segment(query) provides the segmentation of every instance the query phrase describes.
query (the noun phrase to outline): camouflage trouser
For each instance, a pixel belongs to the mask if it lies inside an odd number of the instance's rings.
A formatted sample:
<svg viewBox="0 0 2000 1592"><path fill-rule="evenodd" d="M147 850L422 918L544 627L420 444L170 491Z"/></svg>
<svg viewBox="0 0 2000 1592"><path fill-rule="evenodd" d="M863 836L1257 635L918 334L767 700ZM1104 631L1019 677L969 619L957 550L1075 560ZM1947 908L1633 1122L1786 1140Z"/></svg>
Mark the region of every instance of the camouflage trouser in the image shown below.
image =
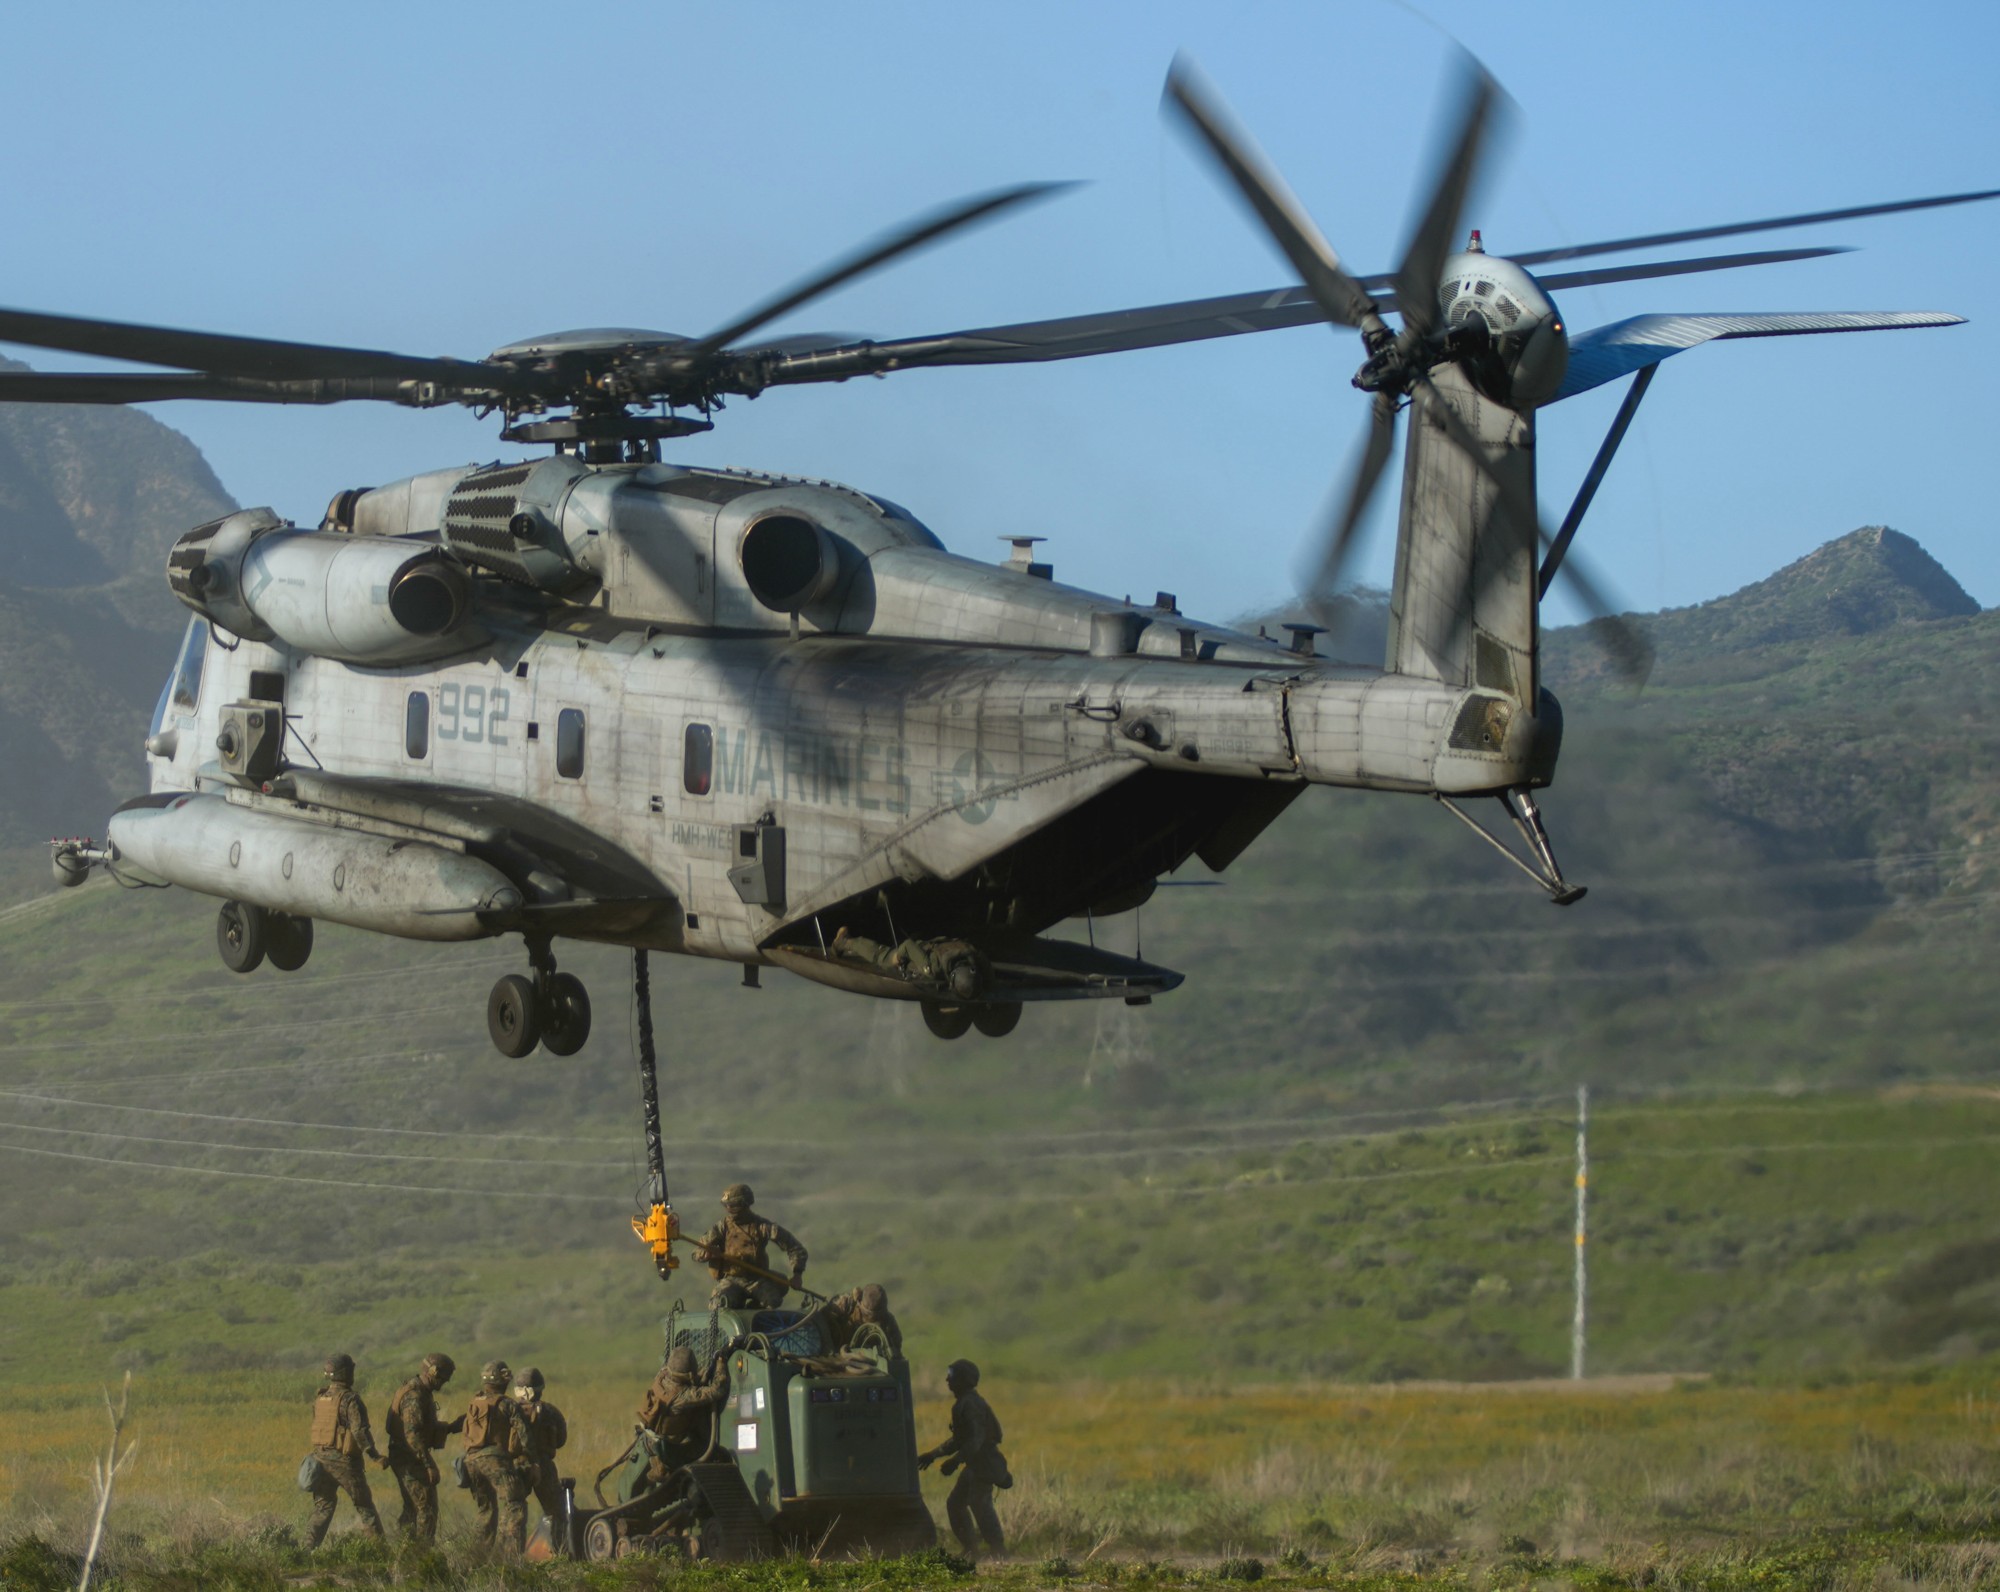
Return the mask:
<svg viewBox="0 0 2000 1592"><path fill-rule="evenodd" d="M1005 1553L1004 1537L993 1503L993 1484L974 1476L970 1467L960 1469L947 1502L947 1514L951 1529L968 1555L977 1555L982 1537L987 1548L994 1554Z"/></svg>
<svg viewBox="0 0 2000 1592"><path fill-rule="evenodd" d="M346 1492L365 1529L378 1538L384 1533L373 1502L361 1456L345 1455L329 1448L314 1448L313 1454L320 1464L320 1473L311 1491L313 1502L307 1537L307 1548L316 1548L323 1539L333 1518L339 1492Z"/></svg>
<svg viewBox="0 0 2000 1592"><path fill-rule="evenodd" d="M553 1529L559 1530L563 1516L563 1497L559 1467L552 1458L538 1463L536 1479L532 1486L531 1494L537 1502L541 1512L550 1518Z"/></svg>
<svg viewBox="0 0 2000 1592"><path fill-rule="evenodd" d="M781 1283L731 1275L717 1282L711 1292L710 1301L712 1307L735 1309L757 1308L774 1309L782 1307L787 1290Z"/></svg>
<svg viewBox="0 0 2000 1592"><path fill-rule="evenodd" d="M526 1536L525 1501L529 1488L520 1468L512 1458L491 1448L466 1454L465 1468L477 1515L475 1537L480 1544L494 1544L518 1556L524 1550Z"/></svg>
<svg viewBox="0 0 2000 1592"><path fill-rule="evenodd" d="M400 1487L402 1502L398 1523L400 1529L424 1542L435 1542L439 1519L437 1485L431 1478L429 1462L407 1449L394 1448L389 1451L390 1468Z"/></svg>

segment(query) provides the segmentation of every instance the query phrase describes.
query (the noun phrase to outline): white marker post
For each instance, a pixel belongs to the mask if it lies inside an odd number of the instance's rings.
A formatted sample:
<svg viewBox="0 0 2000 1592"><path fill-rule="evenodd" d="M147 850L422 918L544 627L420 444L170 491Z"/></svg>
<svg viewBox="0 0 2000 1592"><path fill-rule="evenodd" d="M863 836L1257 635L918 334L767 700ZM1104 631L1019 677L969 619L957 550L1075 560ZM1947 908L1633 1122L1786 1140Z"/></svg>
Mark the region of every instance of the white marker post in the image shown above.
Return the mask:
<svg viewBox="0 0 2000 1592"><path fill-rule="evenodd" d="M1575 1236L1575 1294L1571 1378L1581 1380L1585 1377L1587 1304L1586 1228L1586 1207L1588 1176L1587 1136L1588 1118L1588 1087L1586 1083L1577 1089L1577 1108Z"/></svg>

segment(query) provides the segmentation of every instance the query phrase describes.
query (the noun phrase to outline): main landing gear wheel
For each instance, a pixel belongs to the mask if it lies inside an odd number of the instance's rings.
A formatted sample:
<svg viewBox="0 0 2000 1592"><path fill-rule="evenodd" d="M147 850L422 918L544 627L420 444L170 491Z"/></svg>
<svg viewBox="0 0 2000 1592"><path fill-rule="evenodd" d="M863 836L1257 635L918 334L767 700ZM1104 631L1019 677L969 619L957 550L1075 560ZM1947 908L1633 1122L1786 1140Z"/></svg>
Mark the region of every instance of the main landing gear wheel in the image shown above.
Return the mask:
<svg viewBox="0 0 2000 1592"><path fill-rule="evenodd" d="M539 1004L542 1021L541 1044L553 1054L567 1057L579 1051L587 1040L591 1026L591 1007L587 992L580 979L569 973L557 973L548 980Z"/></svg>
<svg viewBox="0 0 2000 1592"><path fill-rule="evenodd" d="M921 1007L924 1022L931 1032L941 1039L952 1040L964 1036L972 1026L975 1017L969 1008L957 1005L947 1006L931 1000L922 1000Z"/></svg>
<svg viewBox="0 0 2000 1592"><path fill-rule="evenodd" d="M1001 1038L1009 1034L1018 1026L1022 1013L1022 1006L1018 1003L977 1006L971 1010L971 1021L981 1034L990 1038Z"/></svg>
<svg viewBox="0 0 2000 1592"><path fill-rule="evenodd" d="M230 900L224 902L218 913L217 932L218 950L225 965L238 974L247 974L255 970L265 958L268 938L267 915L262 908Z"/></svg>
<svg viewBox="0 0 2000 1592"><path fill-rule="evenodd" d="M533 981L524 975L506 975L497 981L489 997L488 1010L489 1035L503 1055L517 1059L527 1056L542 1038L539 1006Z"/></svg>
<svg viewBox="0 0 2000 1592"><path fill-rule="evenodd" d="M297 971L307 963L314 944L314 923L310 918L270 911L267 915L267 936L266 957L272 967L283 972Z"/></svg>

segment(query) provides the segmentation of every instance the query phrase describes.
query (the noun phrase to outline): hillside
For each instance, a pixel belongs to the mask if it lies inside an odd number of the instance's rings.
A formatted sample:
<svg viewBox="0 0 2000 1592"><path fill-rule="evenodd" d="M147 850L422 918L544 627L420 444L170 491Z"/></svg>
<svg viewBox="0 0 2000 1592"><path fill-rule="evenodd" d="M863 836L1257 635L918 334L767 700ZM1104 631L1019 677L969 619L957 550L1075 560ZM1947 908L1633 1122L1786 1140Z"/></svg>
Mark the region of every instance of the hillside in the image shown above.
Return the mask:
<svg viewBox="0 0 2000 1592"><path fill-rule="evenodd" d="M160 575L167 550L182 532L235 507L198 451L185 437L133 409L0 404L0 565L9 575L0 586L0 765L9 771L0 789L0 845L20 845L96 823L142 780L138 742L187 615L166 591ZM0 370L28 368L0 358Z"/></svg>
<svg viewBox="0 0 2000 1592"><path fill-rule="evenodd" d="M1950 1357L2000 1344L2000 1305L1959 1279L1994 1240L1984 1097L1882 1092L1992 1074L1988 1035L2000 1019L1986 859L2000 804L2000 616L1981 614L1908 537L1862 530L1728 599L1651 618L1661 661L1643 695L1603 681L1580 634L1550 636L1550 675L1569 707L1562 775L1545 803L1558 853L1589 899L1557 910L1425 800L1311 791L1212 889L1173 889L1093 932L1189 972L1189 985L1150 1008L1035 1009L1012 1042L934 1042L912 1013L772 978L751 994L727 967L655 963L675 1189L698 1218L722 1182L749 1176L781 1217L795 1211L832 1279L875 1270L940 1330L988 1343L1015 1370L1050 1351L1097 1373L1195 1374L1219 1336L1259 1375L1496 1375L1552 1370L1564 1356L1568 1098L1587 1079L1606 1101L1606 1166L1627 1160L1625 1279L1606 1278L1607 1366L1763 1365L1788 1332L1821 1364ZM0 924L0 1271L16 1280L0 1363L40 1368L51 1343L96 1363L272 1366L296 1355L314 1312L336 1311L357 1342L387 1348L429 1331L548 1330L580 1353L603 1351L659 1300L620 1227L639 1173L622 953L566 951L597 997L598 1033L577 1059L499 1062L482 1033L486 988L520 959L512 947L422 948L327 929L306 973L233 978L213 955L213 903L178 892L47 891L39 852L15 849ZM136 775L133 751L179 616L135 621L156 552L105 582L0 593L0 751L10 763L10 837L97 818ZM83 582L114 552L60 472L16 472L15 497ZM472 1248L542 1258L508 1306L481 1305ZM1193 1303L1179 1328L1131 1312L1164 1278ZM98 496L131 514L170 497L159 483ZM74 1347L33 1325L82 1313L96 1337ZM201 1283L230 1311L209 1323L175 1290ZM169 537L225 502L181 499ZM1771 1089L1805 1093L1772 1118Z"/></svg>

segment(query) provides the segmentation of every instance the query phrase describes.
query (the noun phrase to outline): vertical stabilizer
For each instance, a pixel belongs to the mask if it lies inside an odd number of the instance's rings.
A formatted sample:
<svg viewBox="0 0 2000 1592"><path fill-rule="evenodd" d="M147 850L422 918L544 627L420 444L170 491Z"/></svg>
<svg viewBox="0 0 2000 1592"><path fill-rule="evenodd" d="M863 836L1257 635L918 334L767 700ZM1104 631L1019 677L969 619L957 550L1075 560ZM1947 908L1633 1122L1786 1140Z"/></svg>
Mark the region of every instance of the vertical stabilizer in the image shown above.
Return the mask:
<svg viewBox="0 0 2000 1592"><path fill-rule="evenodd" d="M1455 364L1433 370L1428 391L1418 387L1411 408L1385 668L1394 673L1503 692L1526 706L1536 703L1538 537L1534 521L1511 506L1535 504L1534 418L1482 396ZM1448 402L1483 448L1494 470L1515 487L1507 498L1446 433L1432 407Z"/></svg>

